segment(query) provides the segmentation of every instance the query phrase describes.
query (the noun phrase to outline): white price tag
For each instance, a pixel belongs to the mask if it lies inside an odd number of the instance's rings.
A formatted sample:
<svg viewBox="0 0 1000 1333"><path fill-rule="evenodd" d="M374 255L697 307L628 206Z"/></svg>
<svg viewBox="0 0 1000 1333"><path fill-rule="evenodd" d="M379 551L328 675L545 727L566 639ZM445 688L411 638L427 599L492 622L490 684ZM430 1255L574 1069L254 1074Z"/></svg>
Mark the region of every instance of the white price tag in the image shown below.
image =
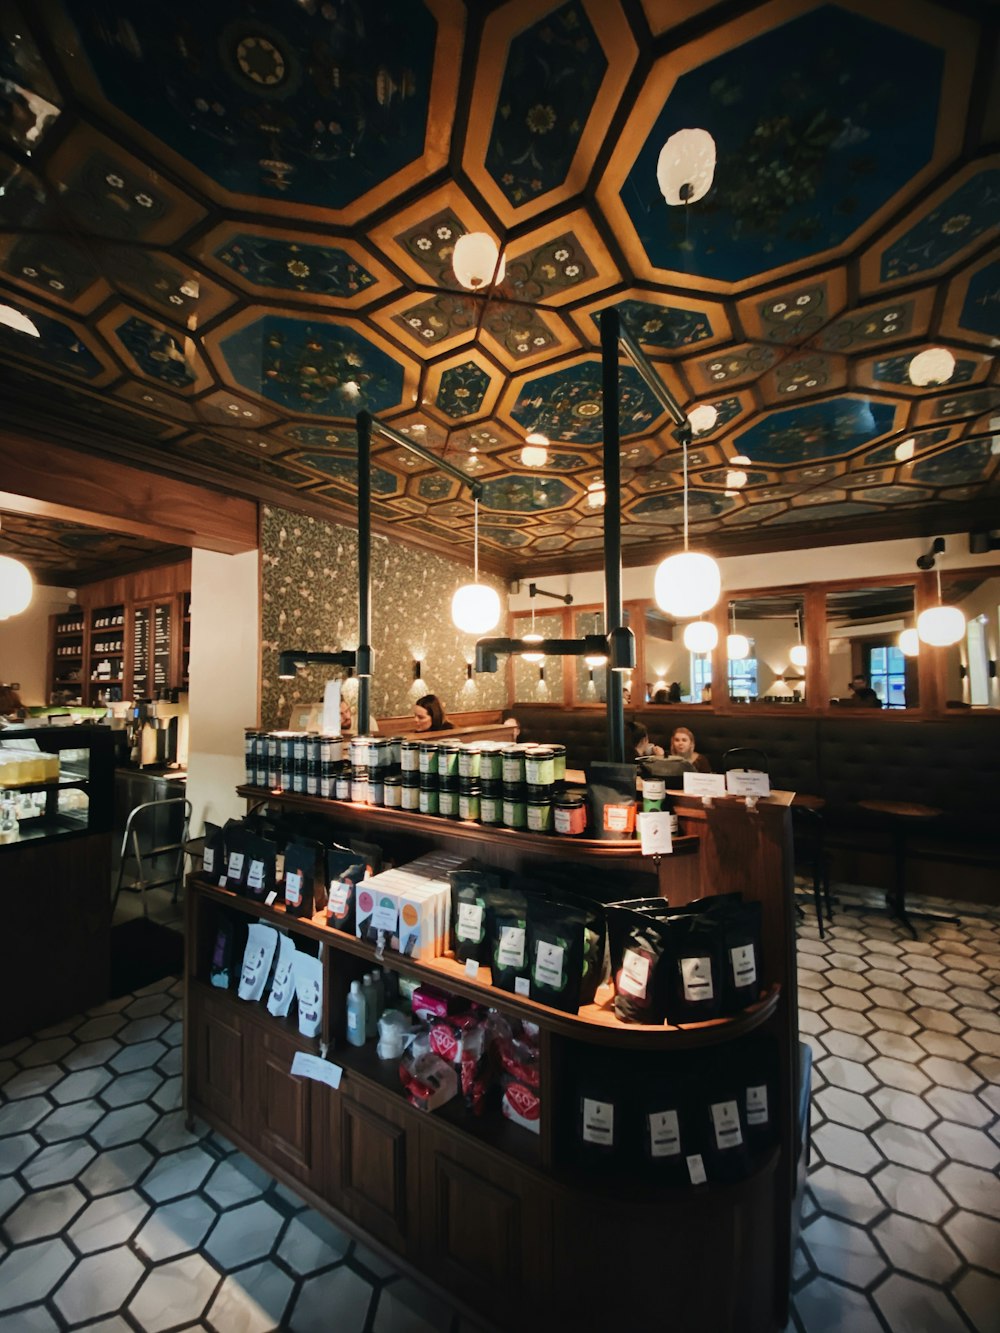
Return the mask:
<svg viewBox="0 0 1000 1333"><path fill-rule="evenodd" d="M614 1143L614 1104L585 1099L583 1103L583 1114L582 1137L585 1142L609 1146Z"/></svg>
<svg viewBox="0 0 1000 1333"><path fill-rule="evenodd" d="M465 940L478 941L482 938L483 906L480 904L461 902L458 907L457 933L459 940Z"/></svg>
<svg viewBox="0 0 1000 1333"><path fill-rule="evenodd" d="M535 972L537 980L555 989L562 989L564 984L563 971L564 948L561 946L544 941L538 941L535 965Z"/></svg>
<svg viewBox="0 0 1000 1333"><path fill-rule="evenodd" d="M706 1182L707 1176L702 1158L700 1154L694 1154L687 1157L687 1164L690 1180L692 1184L700 1184Z"/></svg>
<svg viewBox="0 0 1000 1333"><path fill-rule="evenodd" d="M351 890L351 885L340 881L335 881L331 883L328 902L328 911L335 915L343 915L346 908Z"/></svg>
<svg viewBox="0 0 1000 1333"><path fill-rule="evenodd" d="M300 1051L295 1054L291 1067L291 1075L309 1078L326 1084L335 1090L339 1088L341 1082L343 1071L341 1067L331 1062L324 1060L317 1056Z"/></svg>
<svg viewBox="0 0 1000 1333"><path fill-rule="evenodd" d="M725 774L707 774L695 772L683 772L683 790L685 794L700 796L721 797L726 795Z"/></svg>
<svg viewBox="0 0 1000 1333"><path fill-rule="evenodd" d="M285 901L294 906L300 905L302 900L302 873L295 871L288 871L285 878Z"/></svg>
<svg viewBox="0 0 1000 1333"><path fill-rule="evenodd" d="M215 848L210 846L206 846L203 853L203 871L206 876L213 874L215 869Z"/></svg>
<svg viewBox="0 0 1000 1333"><path fill-rule="evenodd" d="M742 1145L743 1139L736 1100L711 1104L711 1111L717 1147L721 1150L735 1148Z"/></svg>
<svg viewBox="0 0 1000 1333"><path fill-rule="evenodd" d="M466 960L465 970L466 976L473 980L477 979L480 966L478 960L471 958Z"/></svg>
<svg viewBox="0 0 1000 1333"><path fill-rule="evenodd" d="M674 1109L660 1112L650 1113L648 1117L651 1155L655 1158L679 1155L681 1149L678 1114Z"/></svg>
<svg viewBox="0 0 1000 1333"><path fill-rule="evenodd" d="M229 854L227 873L228 878L234 880L238 880L242 873L245 858L243 852L238 851L234 851Z"/></svg>
<svg viewBox="0 0 1000 1333"><path fill-rule="evenodd" d="M502 967L521 967L525 959L525 928L516 926L501 926L498 945L497 960Z"/></svg>
<svg viewBox="0 0 1000 1333"><path fill-rule="evenodd" d="M248 887L254 890L258 890L263 887L265 871L265 866L263 861L259 860L252 860L251 862L247 880Z"/></svg>
<svg viewBox="0 0 1000 1333"><path fill-rule="evenodd" d="M645 999L647 995L647 987L650 970L650 959L637 951L629 949L625 952L618 984L619 991L640 999Z"/></svg>
<svg viewBox="0 0 1000 1333"><path fill-rule="evenodd" d="M685 957L680 960L684 999L693 1002L710 1000L714 998L714 990L710 959L706 957Z"/></svg>
<svg viewBox="0 0 1000 1333"><path fill-rule="evenodd" d="M515 978L515 994L526 997L530 995L530 982L528 977L520 976Z"/></svg>
<svg viewBox="0 0 1000 1333"><path fill-rule="evenodd" d="M648 811L638 815L642 855L662 855L672 853L671 814L667 811Z"/></svg>
<svg viewBox="0 0 1000 1333"><path fill-rule="evenodd" d="M373 910L371 921L371 928L389 935L397 933L398 911L396 905L378 905Z"/></svg>
<svg viewBox="0 0 1000 1333"><path fill-rule="evenodd" d="M265 906L273 906L277 898L277 890L272 890L267 896L265 900Z"/></svg>
<svg viewBox="0 0 1000 1333"><path fill-rule="evenodd" d="M747 1086L746 1100L748 1125L759 1126L767 1125L769 1120L767 1085Z"/></svg>
<svg viewBox="0 0 1000 1333"><path fill-rule="evenodd" d="M737 988L745 988L756 984L757 975L754 945L732 946L730 953L734 984Z"/></svg>
<svg viewBox="0 0 1000 1333"><path fill-rule="evenodd" d="M756 770L737 769L729 771L726 775L726 789L730 795L767 797L770 793L770 783L768 774Z"/></svg>

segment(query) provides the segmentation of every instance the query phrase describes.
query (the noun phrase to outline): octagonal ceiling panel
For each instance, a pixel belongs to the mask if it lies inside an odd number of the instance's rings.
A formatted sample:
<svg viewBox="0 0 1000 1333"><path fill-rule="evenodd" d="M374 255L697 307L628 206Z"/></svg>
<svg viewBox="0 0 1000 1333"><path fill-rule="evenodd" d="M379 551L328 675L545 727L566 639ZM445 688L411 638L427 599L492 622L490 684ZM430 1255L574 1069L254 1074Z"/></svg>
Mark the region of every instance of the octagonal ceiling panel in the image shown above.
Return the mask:
<svg viewBox="0 0 1000 1333"><path fill-rule="evenodd" d="M237 0L219 0L208 8L194 0L179 0L167 11L141 7L124 15L115 0L64 0L92 73L92 89L161 151L194 167L206 183L247 206L255 199L284 203L288 211L333 208L357 217L374 198L391 198L443 165L447 151L439 119L455 102L463 12L456 0L431 0L416 7L407 0L387 0L379 5L267 6L263 15ZM149 64L155 65L164 95L149 98Z"/></svg>
<svg viewBox="0 0 1000 1333"><path fill-rule="evenodd" d="M971 77L975 32L959 21L946 33L901 7L889 12L897 27L838 5L772 4L663 57L652 69L598 193L608 218L620 228L635 271L655 276L696 271L704 284L744 285L777 268L796 268L841 248L860 229L875 226L897 192L923 183L958 141L941 142L938 117L947 71L961 121L969 88L954 77ZM669 136L690 126L709 127L716 142L718 164L713 188L702 202L686 207L667 207L656 184L657 158ZM778 78L759 77L762 70L781 72ZM910 96L913 86L922 88L919 100Z"/></svg>
<svg viewBox="0 0 1000 1333"><path fill-rule="evenodd" d="M784 466L846 454L888 433L895 425L896 409L893 405L855 396L846 396L826 403L818 403L776 411L734 435L734 444L755 463Z"/></svg>
<svg viewBox="0 0 1000 1333"><path fill-rule="evenodd" d="M197 244L196 253L203 262L225 278L259 295L274 297L285 293L296 301L321 303L333 299L341 306L356 306L386 294L398 285L386 268L354 240L335 240L321 234L293 232L289 234L249 223L217 227Z"/></svg>
<svg viewBox="0 0 1000 1333"><path fill-rule="evenodd" d="M618 311L622 325L650 356L716 344L728 340L732 335L726 308L720 302L635 288L611 301L603 298L578 310L574 318L592 344L600 344L599 316L605 310L614 308Z"/></svg>
<svg viewBox="0 0 1000 1333"><path fill-rule="evenodd" d="M587 357L568 364L555 372L525 377L519 394L514 398L509 394L500 408L521 431L541 431L552 441L564 444L595 445L602 439L602 407L601 364L599 358ZM634 367L624 365L621 372L619 403L619 417L622 436L652 432L665 413Z"/></svg>
<svg viewBox="0 0 1000 1333"><path fill-rule="evenodd" d="M405 393L412 394L415 376L394 351L376 334L344 319L307 319L251 311L238 329L214 334L208 343L219 359L230 382L288 412L353 418L358 411L384 412L403 405Z"/></svg>
<svg viewBox="0 0 1000 1333"><path fill-rule="evenodd" d="M823 276L811 278L779 291L769 293L763 300L760 296L744 299L738 306L742 326L752 338L776 344L794 346L814 338L829 326L846 305L846 280L844 269L836 269Z"/></svg>
<svg viewBox="0 0 1000 1333"><path fill-rule="evenodd" d="M112 378L108 357L100 353L93 339L87 335L75 324L48 314L34 303L19 298L17 307L30 317L40 335L36 338L0 323L0 349L4 357L27 361L39 369L74 380L97 384Z"/></svg>
<svg viewBox="0 0 1000 1333"><path fill-rule="evenodd" d="M574 196L581 190L604 143L608 121L625 88L638 51L634 38L621 10L600 0L569 0L555 8L546 0L516 0L493 11L485 25L476 78L479 93L472 101L462 167L505 226L513 224Z"/></svg>
<svg viewBox="0 0 1000 1333"><path fill-rule="evenodd" d="M1000 260L993 253L953 280L949 290L945 313L942 323L942 331L958 339L980 343L991 348L1000 347Z"/></svg>

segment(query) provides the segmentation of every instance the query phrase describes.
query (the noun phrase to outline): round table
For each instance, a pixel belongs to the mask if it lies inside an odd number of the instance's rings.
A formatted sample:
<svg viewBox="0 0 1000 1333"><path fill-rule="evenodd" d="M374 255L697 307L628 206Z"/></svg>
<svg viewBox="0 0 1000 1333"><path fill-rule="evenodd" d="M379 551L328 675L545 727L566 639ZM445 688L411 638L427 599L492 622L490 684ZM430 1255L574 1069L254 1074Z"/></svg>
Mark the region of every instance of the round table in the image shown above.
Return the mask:
<svg viewBox="0 0 1000 1333"><path fill-rule="evenodd" d="M932 821L943 813L940 809L918 803L878 799L866 799L858 802L859 807L883 817L891 830L895 859L895 888L886 895L886 906L889 914L899 919L916 939L917 932L911 918L954 924L958 924L961 918L942 914L919 912L908 912L906 905L906 890L905 873L907 836L914 826Z"/></svg>

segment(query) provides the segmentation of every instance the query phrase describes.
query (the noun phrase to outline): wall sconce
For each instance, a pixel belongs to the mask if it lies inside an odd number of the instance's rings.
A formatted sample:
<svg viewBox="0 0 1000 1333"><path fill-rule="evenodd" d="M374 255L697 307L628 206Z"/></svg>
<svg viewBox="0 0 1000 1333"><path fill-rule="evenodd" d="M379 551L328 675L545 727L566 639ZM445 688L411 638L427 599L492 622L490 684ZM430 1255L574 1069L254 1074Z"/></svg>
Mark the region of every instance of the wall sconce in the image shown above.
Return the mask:
<svg viewBox="0 0 1000 1333"><path fill-rule="evenodd" d="M413 659L413 677L414 681L418 681L422 679L422 661L418 659Z"/></svg>
<svg viewBox="0 0 1000 1333"><path fill-rule="evenodd" d="M470 662L466 662L466 679L469 683L473 681L473 664Z"/></svg>
<svg viewBox="0 0 1000 1333"><path fill-rule="evenodd" d="M988 663L988 675L990 679L995 679L997 676L997 661L992 659Z"/></svg>

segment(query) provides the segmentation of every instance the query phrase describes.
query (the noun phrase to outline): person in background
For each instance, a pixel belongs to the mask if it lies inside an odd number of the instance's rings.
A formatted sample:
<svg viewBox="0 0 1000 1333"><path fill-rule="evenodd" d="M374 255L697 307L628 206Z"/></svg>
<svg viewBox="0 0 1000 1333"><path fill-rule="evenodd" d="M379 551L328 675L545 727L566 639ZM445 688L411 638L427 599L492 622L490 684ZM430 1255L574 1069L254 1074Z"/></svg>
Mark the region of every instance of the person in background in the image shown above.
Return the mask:
<svg viewBox="0 0 1000 1333"><path fill-rule="evenodd" d="M663 748L654 744L649 737L647 728L639 722L631 721L628 725L628 729L630 741L634 748L635 758L664 757L665 752Z"/></svg>
<svg viewBox="0 0 1000 1333"><path fill-rule="evenodd" d="M350 703L342 694L340 704L340 717L341 735L346 736L355 734L353 715ZM374 715L370 713L368 735L379 735L379 728L377 720Z"/></svg>
<svg viewBox="0 0 1000 1333"><path fill-rule="evenodd" d="M694 736L690 729L684 726L675 728L671 737L670 748L670 754L687 760L693 764L696 771L704 773L712 773L712 767L707 758L696 751L696 745Z"/></svg>
<svg viewBox="0 0 1000 1333"><path fill-rule="evenodd" d="M849 702L856 707L882 708L882 703L875 691L871 688L865 675L858 673L853 676L850 683L851 697Z"/></svg>
<svg viewBox="0 0 1000 1333"><path fill-rule="evenodd" d="M670 702L668 687L665 681L657 681L653 687L650 696L650 703L656 705L664 705Z"/></svg>
<svg viewBox="0 0 1000 1333"><path fill-rule="evenodd" d="M678 703L682 702L682 697L681 686L679 682L675 681L670 685L668 693L668 703Z"/></svg>
<svg viewBox="0 0 1000 1333"><path fill-rule="evenodd" d="M433 694L428 694L418 699L414 706L415 732L453 729L452 724L445 719L444 708L437 696Z"/></svg>
<svg viewBox="0 0 1000 1333"><path fill-rule="evenodd" d="M707 704L712 703L712 687L711 682L708 682L703 685L701 695L701 702Z"/></svg>
<svg viewBox="0 0 1000 1333"><path fill-rule="evenodd" d="M502 725L511 729L513 742L516 742L520 734L521 726L519 721L510 710L504 710L501 717Z"/></svg>
<svg viewBox="0 0 1000 1333"><path fill-rule="evenodd" d="M21 698L17 690L8 685L0 684L0 717L18 720L24 718L24 713Z"/></svg>

